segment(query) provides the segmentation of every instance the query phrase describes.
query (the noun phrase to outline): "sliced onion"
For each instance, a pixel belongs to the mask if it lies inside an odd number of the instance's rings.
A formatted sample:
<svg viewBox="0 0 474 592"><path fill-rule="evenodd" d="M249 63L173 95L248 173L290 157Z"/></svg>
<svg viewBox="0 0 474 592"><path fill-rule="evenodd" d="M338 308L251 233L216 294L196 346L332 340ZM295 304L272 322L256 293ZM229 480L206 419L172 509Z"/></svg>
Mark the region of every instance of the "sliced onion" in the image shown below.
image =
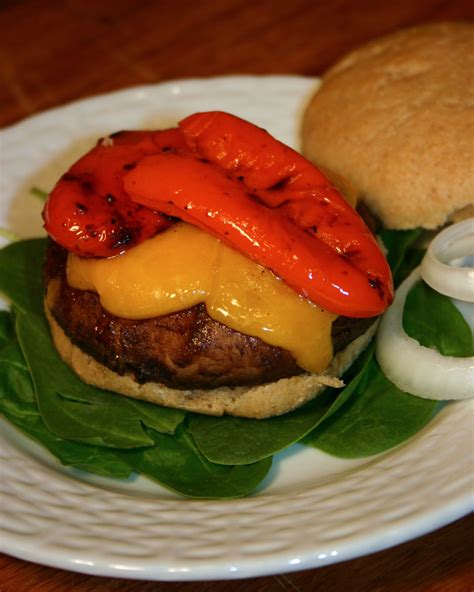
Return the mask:
<svg viewBox="0 0 474 592"><path fill-rule="evenodd" d="M404 332L402 321L406 297L413 285L421 279L419 266L412 273L397 289L394 301L381 320L376 341L376 356L380 366L388 379L403 391L424 398L439 400L452 400L463 399L474 396L474 357L466 358L459 358L442 355L434 349L424 347Z"/></svg>
<svg viewBox="0 0 474 592"><path fill-rule="evenodd" d="M474 302L474 267L461 266L462 258L474 254L474 218L469 219L446 228L433 239L421 264L421 275L424 281L434 289L443 294L463 301Z"/></svg>

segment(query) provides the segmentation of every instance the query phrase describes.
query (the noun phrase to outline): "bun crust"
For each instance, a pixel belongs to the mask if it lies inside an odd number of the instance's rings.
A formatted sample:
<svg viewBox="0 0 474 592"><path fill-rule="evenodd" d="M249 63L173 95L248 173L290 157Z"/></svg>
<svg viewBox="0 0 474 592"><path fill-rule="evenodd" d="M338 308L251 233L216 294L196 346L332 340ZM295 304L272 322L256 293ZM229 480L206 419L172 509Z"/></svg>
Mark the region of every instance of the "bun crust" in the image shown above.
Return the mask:
<svg viewBox="0 0 474 592"><path fill-rule="evenodd" d="M356 187L361 198L388 228L407 229L421 226L432 229L441 225L459 210L465 210L464 214L471 215L474 201L474 152L472 140L474 134L474 24L457 22L433 24L404 30L376 40L349 54L327 72L319 89L310 102L303 119L303 152L312 161L348 178Z"/></svg>
<svg viewBox="0 0 474 592"><path fill-rule="evenodd" d="M264 418L284 414L298 407L315 397L327 386L341 387L343 382L338 378L367 346L374 334L377 327L376 321L365 334L357 338L344 350L336 354L330 367L322 375L305 374L254 387L222 387L210 390L177 390L158 383L149 382L144 384L139 384L130 376L117 374L98 362L72 343L52 316L46 303L45 310L55 345L61 357L85 382L101 388L134 398L166 406L217 416L225 414L254 418Z"/></svg>

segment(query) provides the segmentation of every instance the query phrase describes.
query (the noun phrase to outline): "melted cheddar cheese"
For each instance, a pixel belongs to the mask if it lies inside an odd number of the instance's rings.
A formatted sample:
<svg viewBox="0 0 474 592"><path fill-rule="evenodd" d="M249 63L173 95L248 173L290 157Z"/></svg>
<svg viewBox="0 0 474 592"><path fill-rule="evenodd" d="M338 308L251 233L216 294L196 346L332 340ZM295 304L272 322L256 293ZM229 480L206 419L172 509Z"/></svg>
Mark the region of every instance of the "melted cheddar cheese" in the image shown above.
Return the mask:
<svg viewBox="0 0 474 592"><path fill-rule="evenodd" d="M75 288L97 292L103 308L116 316L127 319L144 319L168 314L189 308L200 303L205 303L209 315L215 320L241 333L257 337L269 344L290 351L300 367L311 372L320 372L328 367L332 359L331 325L336 316L323 310L297 294L270 271L223 244L220 240L191 225L179 223L119 256L108 259L84 259L70 253L67 265L68 283Z"/></svg>

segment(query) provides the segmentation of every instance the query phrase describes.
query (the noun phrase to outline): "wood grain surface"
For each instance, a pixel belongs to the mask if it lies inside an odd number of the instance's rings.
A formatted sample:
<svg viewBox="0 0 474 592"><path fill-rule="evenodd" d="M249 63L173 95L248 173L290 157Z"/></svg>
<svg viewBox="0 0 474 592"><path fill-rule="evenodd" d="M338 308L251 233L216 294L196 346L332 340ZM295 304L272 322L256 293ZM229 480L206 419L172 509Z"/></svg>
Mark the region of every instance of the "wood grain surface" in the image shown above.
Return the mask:
<svg viewBox="0 0 474 592"><path fill-rule="evenodd" d="M174 79L235 73L319 75L345 52L365 41L401 27L432 21L474 18L473 0L399 0L395 3L376 0L296 0L279 1L216 0L212 1L162 0L0 0L0 128L14 123L29 115L76 99L125 87ZM0 556L0 592L109 592L116 591L145 592L158 591L189 592L338 591L403 592L474 592L474 519L472 515L418 539L373 555L313 570L270 577L218 582L156 583L87 576L36 565L6 555Z"/></svg>

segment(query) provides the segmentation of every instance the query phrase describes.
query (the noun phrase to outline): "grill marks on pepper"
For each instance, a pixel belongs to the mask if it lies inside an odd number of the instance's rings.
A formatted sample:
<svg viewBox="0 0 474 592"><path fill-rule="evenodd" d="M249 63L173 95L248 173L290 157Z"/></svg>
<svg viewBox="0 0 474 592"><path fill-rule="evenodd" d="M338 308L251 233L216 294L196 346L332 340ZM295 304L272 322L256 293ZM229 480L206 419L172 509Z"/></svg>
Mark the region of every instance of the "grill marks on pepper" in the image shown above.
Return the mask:
<svg viewBox="0 0 474 592"><path fill-rule="evenodd" d="M98 234L98 232L96 228L93 224L86 224L85 226L85 230L89 237L92 238L96 238Z"/></svg>
<svg viewBox="0 0 474 592"><path fill-rule="evenodd" d="M289 174L289 176L284 177L277 182L273 185L269 187L268 186L268 191L276 191L281 190L287 187L288 184L293 180L293 176Z"/></svg>
<svg viewBox="0 0 474 592"><path fill-rule="evenodd" d="M135 241L137 237L136 231L134 228L122 226L112 233L111 238L111 247L114 249L118 249L125 246L129 245Z"/></svg>
<svg viewBox="0 0 474 592"><path fill-rule="evenodd" d="M85 174L79 175L73 174L68 172L64 174L61 178L62 181L73 183L77 183L79 186L81 191L85 196L89 196L95 193L95 185L93 181L90 176Z"/></svg>
<svg viewBox="0 0 474 592"><path fill-rule="evenodd" d="M81 178L78 176L74 174L68 172L64 174L63 174L61 178L61 180L68 182L71 182L80 181Z"/></svg>
<svg viewBox="0 0 474 592"><path fill-rule="evenodd" d="M317 235L318 229L316 225L313 225L309 227L304 229L304 232L312 237L316 237L314 236Z"/></svg>
<svg viewBox="0 0 474 592"><path fill-rule="evenodd" d="M95 191L94 185L91 181L87 180L81 180L80 185L82 190L84 194L93 194Z"/></svg>
<svg viewBox="0 0 474 592"><path fill-rule="evenodd" d="M80 212L78 213L83 214L87 212L88 210L87 206L81 203L77 202L76 205L76 209Z"/></svg>
<svg viewBox="0 0 474 592"><path fill-rule="evenodd" d="M113 227L107 231L107 239L112 250L119 250L139 242L142 233L139 213L143 206L132 204L123 212L121 201L113 194L98 195L94 181L89 174L83 174L77 175L69 172L62 175L62 180L68 182L76 184L86 203L79 201L75 202L76 214L85 216L90 210L90 200L102 200L110 209L110 218L97 224L92 222L84 225L84 231L87 237L92 240L100 240L108 223ZM131 162L122 166L123 170L132 170L138 164Z"/></svg>
<svg viewBox="0 0 474 592"><path fill-rule="evenodd" d="M369 274L368 279L369 286L375 290L376 290L381 300L385 300L385 291L384 286L380 278L376 277L373 276Z"/></svg>

